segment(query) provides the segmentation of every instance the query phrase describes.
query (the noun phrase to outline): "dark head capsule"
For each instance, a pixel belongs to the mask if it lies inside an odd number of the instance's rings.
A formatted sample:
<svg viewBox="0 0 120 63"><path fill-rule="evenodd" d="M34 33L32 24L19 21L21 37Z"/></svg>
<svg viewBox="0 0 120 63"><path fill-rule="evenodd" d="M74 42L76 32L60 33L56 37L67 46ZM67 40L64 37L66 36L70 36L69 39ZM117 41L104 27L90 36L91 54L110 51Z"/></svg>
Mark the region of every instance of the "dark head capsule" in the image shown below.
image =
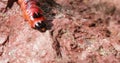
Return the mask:
<svg viewBox="0 0 120 63"><path fill-rule="evenodd" d="M39 30L43 32L47 31L46 30L46 24L43 22L39 23L41 22L37 22L35 25L35 29Z"/></svg>

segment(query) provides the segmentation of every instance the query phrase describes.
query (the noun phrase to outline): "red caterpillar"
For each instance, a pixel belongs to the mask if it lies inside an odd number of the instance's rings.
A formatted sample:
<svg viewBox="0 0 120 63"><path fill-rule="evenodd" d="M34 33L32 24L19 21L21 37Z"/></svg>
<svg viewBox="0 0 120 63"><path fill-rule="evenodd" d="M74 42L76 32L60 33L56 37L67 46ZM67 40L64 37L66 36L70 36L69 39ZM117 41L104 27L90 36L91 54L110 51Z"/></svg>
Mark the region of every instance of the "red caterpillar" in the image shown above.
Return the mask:
<svg viewBox="0 0 120 63"><path fill-rule="evenodd" d="M13 4L13 3L17 1L20 6L20 7L22 10L23 16L29 23L31 27L39 30L44 32L45 30L46 32L46 24L43 22L46 20L44 16L41 14L43 13L39 6L39 0L8 0L8 2L6 8L7 10L8 7L11 8Z"/></svg>

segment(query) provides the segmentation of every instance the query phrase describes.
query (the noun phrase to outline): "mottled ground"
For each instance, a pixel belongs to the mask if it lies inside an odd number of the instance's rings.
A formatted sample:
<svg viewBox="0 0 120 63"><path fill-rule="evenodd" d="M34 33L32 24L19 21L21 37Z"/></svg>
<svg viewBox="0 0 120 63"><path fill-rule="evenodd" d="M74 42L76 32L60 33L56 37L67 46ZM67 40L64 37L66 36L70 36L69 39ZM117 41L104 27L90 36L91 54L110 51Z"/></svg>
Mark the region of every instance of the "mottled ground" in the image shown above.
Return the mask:
<svg viewBox="0 0 120 63"><path fill-rule="evenodd" d="M0 3L0 63L120 63L120 7L119 0L91 0L54 0L56 1L50 0L40 0L41 8L42 8L44 12L44 16L50 21L46 22L48 30L44 33L37 30L31 28L28 23L22 16L22 12L18 4L14 3L13 7L10 9L5 13L3 13L3 11L6 5L7 1L8 0L1 0Z"/></svg>

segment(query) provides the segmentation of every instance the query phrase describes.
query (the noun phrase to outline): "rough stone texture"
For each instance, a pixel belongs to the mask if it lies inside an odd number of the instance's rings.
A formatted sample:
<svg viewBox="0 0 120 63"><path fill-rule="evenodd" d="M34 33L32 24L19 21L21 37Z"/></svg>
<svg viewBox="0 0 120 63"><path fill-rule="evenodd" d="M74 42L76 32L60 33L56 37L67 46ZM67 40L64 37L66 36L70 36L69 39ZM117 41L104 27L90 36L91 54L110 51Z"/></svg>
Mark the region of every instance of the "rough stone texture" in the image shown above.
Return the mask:
<svg viewBox="0 0 120 63"><path fill-rule="evenodd" d="M48 27L48 30L44 33L34 29L30 28L30 27L27 21L26 22L22 16L22 12L18 4L15 3L11 9L10 9L5 13L2 12L6 5L7 1L5 0L1 0L0 3L0 63L120 63L120 14L119 9L120 5L118 4L119 0L114 0L112 3L112 0L54 0L56 1L50 0L41 0L40 4L44 12L44 14L50 21L46 22Z"/></svg>

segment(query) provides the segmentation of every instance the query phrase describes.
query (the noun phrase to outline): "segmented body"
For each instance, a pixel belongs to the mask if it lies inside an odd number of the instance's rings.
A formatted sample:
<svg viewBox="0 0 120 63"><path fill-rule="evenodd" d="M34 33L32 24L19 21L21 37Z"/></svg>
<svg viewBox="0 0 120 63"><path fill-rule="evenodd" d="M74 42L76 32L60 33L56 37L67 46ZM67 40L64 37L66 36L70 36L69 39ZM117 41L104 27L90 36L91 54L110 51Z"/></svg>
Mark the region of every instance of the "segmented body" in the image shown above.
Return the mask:
<svg viewBox="0 0 120 63"><path fill-rule="evenodd" d="M38 7L39 1L37 0L18 0L18 4L19 3L23 13L23 15L27 21L28 21L32 28L35 28L35 24L39 22L42 23L40 22L45 20L45 19L43 15L42 16L42 11L39 7L39 5Z"/></svg>
<svg viewBox="0 0 120 63"><path fill-rule="evenodd" d="M46 30L46 24L43 22L46 20L44 16L41 14L43 13L39 6L39 0L16 0L20 6L21 10L22 10L23 16L25 19L26 20L27 20L32 28L41 29L42 31ZM16 1L14 0L8 0L8 3L6 9L8 6L9 8L13 6L10 4ZM10 5L11 6L9 6L9 5Z"/></svg>

